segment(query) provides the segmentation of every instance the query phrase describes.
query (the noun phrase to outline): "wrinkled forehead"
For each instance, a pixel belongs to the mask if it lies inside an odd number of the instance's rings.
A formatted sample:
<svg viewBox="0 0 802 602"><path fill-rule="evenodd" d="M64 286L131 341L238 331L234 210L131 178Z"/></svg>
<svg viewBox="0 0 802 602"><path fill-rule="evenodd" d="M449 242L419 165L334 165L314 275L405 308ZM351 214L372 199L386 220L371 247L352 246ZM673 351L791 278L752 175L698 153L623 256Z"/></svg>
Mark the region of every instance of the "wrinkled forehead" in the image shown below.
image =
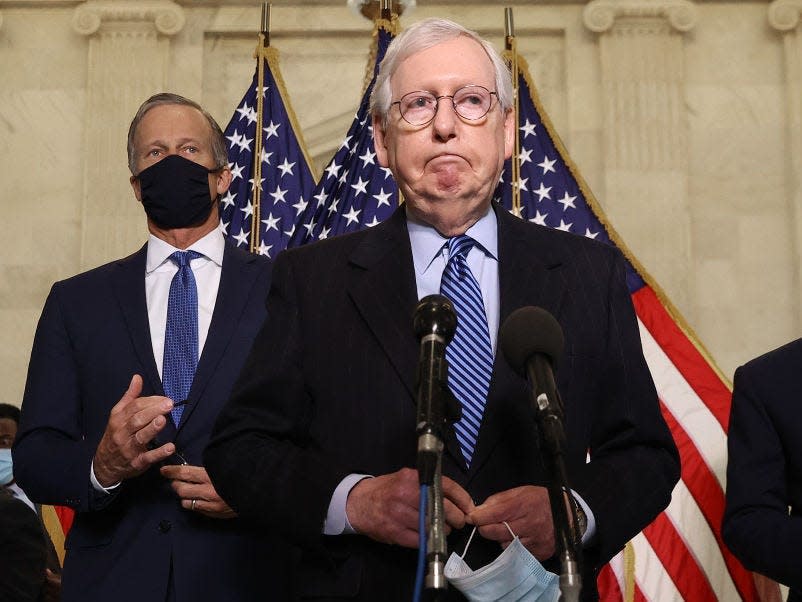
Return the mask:
<svg viewBox="0 0 802 602"><path fill-rule="evenodd" d="M178 137L189 140L205 143L211 140L212 130L202 112L191 106L180 104L163 104L154 106L144 113L134 133L134 141L136 145L147 144L152 141L166 137Z"/></svg>

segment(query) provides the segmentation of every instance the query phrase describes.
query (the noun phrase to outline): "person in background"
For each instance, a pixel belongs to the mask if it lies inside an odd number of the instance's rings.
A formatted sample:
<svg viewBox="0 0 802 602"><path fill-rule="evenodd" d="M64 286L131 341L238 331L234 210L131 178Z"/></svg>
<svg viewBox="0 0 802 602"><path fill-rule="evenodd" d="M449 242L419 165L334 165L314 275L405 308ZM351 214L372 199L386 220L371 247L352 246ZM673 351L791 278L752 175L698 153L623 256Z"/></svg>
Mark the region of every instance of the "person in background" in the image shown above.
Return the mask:
<svg viewBox="0 0 802 602"><path fill-rule="evenodd" d="M34 501L72 506L77 512L66 542L63 588L64 602L109 600L142 602L217 600L251 602L262 597L266 587L280 599L286 595L285 550L273 539L264 539L240 521L209 480L201 456L215 418L227 397L265 314L264 302L270 282L270 262L227 244L219 227L219 199L231 182L223 134L214 119L197 103L175 94L159 93L144 101L131 122L128 137L128 159L134 196L144 209L149 235L146 244L132 255L55 284L46 300L33 345L14 456L17 479Z"/></svg>
<svg viewBox="0 0 802 602"><path fill-rule="evenodd" d="M20 409L10 404L0 403L0 602L59 602L61 589L61 566L51 539L41 519L41 508L33 503L15 481L14 476L11 448L17 433L20 416Z"/></svg>
<svg viewBox="0 0 802 602"><path fill-rule="evenodd" d="M789 587L788 602L802 602L802 422L799 399L802 388L802 339L798 339L750 361L736 370L728 434L728 453L726 501L722 532L725 543L746 568L771 578Z"/></svg>

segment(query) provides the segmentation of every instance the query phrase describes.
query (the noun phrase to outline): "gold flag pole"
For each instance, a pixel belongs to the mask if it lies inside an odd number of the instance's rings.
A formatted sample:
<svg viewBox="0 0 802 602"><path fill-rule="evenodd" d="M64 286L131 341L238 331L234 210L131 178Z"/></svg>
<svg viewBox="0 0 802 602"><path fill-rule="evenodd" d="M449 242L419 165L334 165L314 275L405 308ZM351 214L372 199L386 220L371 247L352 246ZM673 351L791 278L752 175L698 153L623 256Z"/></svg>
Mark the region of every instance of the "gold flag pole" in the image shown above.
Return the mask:
<svg viewBox="0 0 802 602"><path fill-rule="evenodd" d="M512 210L515 215L520 217L521 213L520 196L520 168L519 155L520 151L519 128L519 88L518 65L517 42L515 38L512 7L505 7L505 47L510 56L510 67L513 83L513 100L515 132L513 152L511 158L511 174Z"/></svg>
<svg viewBox="0 0 802 602"><path fill-rule="evenodd" d="M261 169L262 161L262 134L261 127L263 116L265 91L264 86L264 70L270 44L271 4L265 1L262 5L261 18L261 30L258 37L258 43L253 56L257 59L257 89L256 100L257 126L254 140L252 202L253 207L252 214L250 246L250 252L255 253L261 245L260 234Z"/></svg>

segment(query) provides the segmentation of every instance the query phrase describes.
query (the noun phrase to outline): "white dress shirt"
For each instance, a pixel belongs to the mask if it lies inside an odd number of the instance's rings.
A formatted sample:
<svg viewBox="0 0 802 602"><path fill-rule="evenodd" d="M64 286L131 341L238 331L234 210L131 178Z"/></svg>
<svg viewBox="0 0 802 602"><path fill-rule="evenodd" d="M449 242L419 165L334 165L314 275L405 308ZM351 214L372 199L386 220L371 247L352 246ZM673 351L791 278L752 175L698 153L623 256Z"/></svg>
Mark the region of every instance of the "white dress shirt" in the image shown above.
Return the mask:
<svg viewBox="0 0 802 602"><path fill-rule="evenodd" d="M146 267L144 276L147 308L151 339L154 356L160 378L162 374L169 291L173 276L178 272L178 266L168 258L175 252L182 251L150 233L147 245ZM200 358L207 338L219 288L225 244L224 236L219 229L215 229L185 249L199 252L202 256L191 260L190 266L196 281L198 304L198 357ZM97 480L92 463L90 479L94 488L100 492L111 493L120 483L104 488Z"/></svg>

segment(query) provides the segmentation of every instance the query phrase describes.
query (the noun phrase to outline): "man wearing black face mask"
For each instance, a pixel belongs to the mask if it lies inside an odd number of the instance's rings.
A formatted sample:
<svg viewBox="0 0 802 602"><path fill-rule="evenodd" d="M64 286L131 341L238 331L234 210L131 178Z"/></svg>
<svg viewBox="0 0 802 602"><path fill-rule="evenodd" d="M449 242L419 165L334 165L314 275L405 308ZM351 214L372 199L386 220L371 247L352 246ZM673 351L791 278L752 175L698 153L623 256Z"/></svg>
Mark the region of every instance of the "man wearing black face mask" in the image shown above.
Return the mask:
<svg viewBox="0 0 802 602"><path fill-rule="evenodd" d="M222 132L212 117L194 102L174 94L157 94L143 104L129 126L128 155L134 194L145 210L150 235L147 244L133 255L55 284L46 302L33 346L14 457L16 479L36 502L71 506L78 512L67 540L62 600L171 601L222 600L250 602L270 594L272 599L288 599L286 553L276 542L266 541L243 526L212 485L200 459L215 418L229 392L264 316L264 303L270 280L269 262L226 244L219 228L218 200L232 181Z"/></svg>

